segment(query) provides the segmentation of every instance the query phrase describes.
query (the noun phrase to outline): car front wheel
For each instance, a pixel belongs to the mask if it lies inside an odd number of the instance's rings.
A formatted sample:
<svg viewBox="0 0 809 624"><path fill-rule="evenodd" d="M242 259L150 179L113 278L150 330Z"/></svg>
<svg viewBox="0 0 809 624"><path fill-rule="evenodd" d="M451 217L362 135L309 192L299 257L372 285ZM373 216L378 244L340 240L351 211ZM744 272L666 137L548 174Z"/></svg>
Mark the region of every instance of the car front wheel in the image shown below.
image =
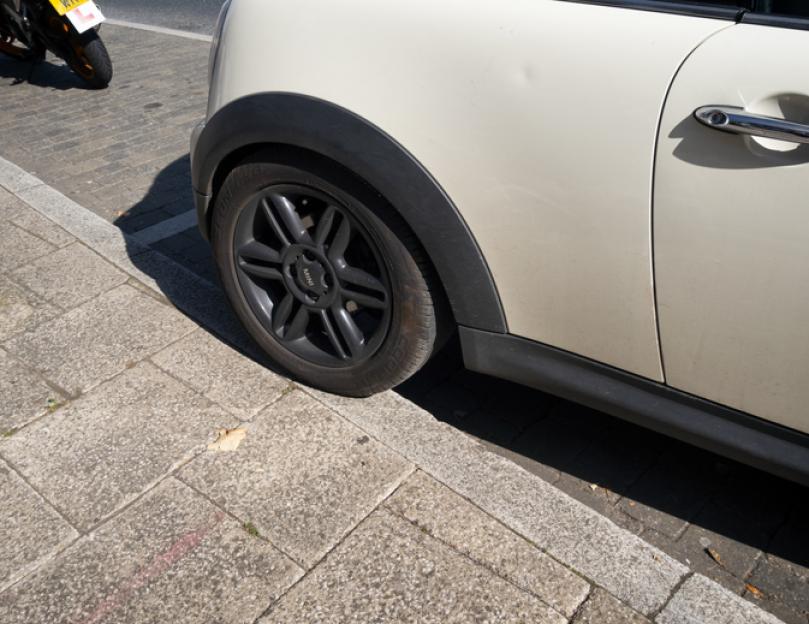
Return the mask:
<svg viewBox="0 0 809 624"><path fill-rule="evenodd" d="M246 328L271 359L306 384L335 393L365 397L397 385L417 371L431 355L437 339L436 296L431 268L420 246L400 217L375 191L343 169L313 156L296 156L269 163L266 156L237 166L225 179L214 207L211 228L213 250L222 283L232 306Z"/></svg>

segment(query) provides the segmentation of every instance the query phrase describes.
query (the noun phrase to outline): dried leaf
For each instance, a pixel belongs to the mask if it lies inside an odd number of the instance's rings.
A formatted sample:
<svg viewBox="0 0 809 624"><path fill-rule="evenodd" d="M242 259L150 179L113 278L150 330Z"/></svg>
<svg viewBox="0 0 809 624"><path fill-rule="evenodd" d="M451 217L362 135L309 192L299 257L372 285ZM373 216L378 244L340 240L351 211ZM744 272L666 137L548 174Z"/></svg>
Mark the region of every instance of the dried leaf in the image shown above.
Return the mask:
<svg viewBox="0 0 809 624"><path fill-rule="evenodd" d="M713 548L707 547L705 550L708 555L719 565L724 567L720 554Z"/></svg>
<svg viewBox="0 0 809 624"><path fill-rule="evenodd" d="M236 450L246 435L246 430L242 428L236 428L234 429L221 429L217 431L218 437L214 442L208 445L208 450L213 451L232 451Z"/></svg>
<svg viewBox="0 0 809 624"><path fill-rule="evenodd" d="M757 599L764 599L764 593L760 589L749 583L746 583L745 586L748 592L753 595Z"/></svg>

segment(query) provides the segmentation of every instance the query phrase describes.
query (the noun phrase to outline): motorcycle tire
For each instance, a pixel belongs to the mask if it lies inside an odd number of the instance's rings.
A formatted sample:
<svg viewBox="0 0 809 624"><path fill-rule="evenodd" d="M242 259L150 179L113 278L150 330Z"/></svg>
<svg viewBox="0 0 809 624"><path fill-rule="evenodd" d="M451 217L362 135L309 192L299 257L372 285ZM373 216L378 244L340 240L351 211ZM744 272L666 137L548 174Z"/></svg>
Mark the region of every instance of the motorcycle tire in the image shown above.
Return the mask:
<svg viewBox="0 0 809 624"><path fill-rule="evenodd" d="M113 71L111 59L103 42L95 30L91 30L79 36L77 41L73 43L73 53L68 60L68 64L75 73L92 89L101 89L106 88L112 79Z"/></svg>

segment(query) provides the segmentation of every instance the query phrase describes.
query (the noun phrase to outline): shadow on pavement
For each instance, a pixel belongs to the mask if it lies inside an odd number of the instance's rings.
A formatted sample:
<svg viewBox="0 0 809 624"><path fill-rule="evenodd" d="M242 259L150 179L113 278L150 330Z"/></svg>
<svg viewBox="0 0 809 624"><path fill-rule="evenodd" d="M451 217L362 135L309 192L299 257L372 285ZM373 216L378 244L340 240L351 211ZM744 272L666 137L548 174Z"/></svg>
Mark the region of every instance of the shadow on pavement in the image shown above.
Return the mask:
<svg viewBox="0 0 809 624"><path fill-rule="evenodd" d="M743 594L746 582L763 591L764 600L786 601L792 613L797 613L809 593L806 581L809 570L809 495L808 489L603 414L519 385L464 371L457 340L452 340L425 368L396 390L438 418L474 436L495 452L503 454L616 522L706 575ZM207 325L218 324L214 332L264 365L269 365L240 328L224 299L193 298L194 284L178 284L177 274L167 272L138 247L132 254L132 262L154 279L174 305ZM115 222L124 230L133 233L179 211L192 209L188 157L183 157L159 172L148 195ZM209 248L194 228L152 246L186 268L191 278L216 282ZM179 203L172 194L179 184L187 190L186 198Z"/></svg>
<svg viewBox="0 0 809 624"><path fill-rule="evenodd" d="M14 86L21 83L28 83L35 86L60 90L76 89L87 90L87 86L79 77L75 75L69 67L60 61L53 63L47 60L34 66L32 71L31 63L17 60L0 53L0 78L12 80L5 86Z"/></svg>

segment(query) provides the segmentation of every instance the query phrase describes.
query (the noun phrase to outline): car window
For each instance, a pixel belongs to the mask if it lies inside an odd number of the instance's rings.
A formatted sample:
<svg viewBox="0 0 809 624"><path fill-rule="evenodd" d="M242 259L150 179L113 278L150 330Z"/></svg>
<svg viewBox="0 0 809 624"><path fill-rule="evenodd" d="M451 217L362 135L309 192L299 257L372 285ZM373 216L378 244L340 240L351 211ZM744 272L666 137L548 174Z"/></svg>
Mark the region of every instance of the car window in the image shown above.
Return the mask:
<svg viewBox="0 0 809 624"><path fill-rule="evenodd" d="M809 1L805 0L758 0L755 7L756 12L778 15L801 17L809 17Z"/></svg>

